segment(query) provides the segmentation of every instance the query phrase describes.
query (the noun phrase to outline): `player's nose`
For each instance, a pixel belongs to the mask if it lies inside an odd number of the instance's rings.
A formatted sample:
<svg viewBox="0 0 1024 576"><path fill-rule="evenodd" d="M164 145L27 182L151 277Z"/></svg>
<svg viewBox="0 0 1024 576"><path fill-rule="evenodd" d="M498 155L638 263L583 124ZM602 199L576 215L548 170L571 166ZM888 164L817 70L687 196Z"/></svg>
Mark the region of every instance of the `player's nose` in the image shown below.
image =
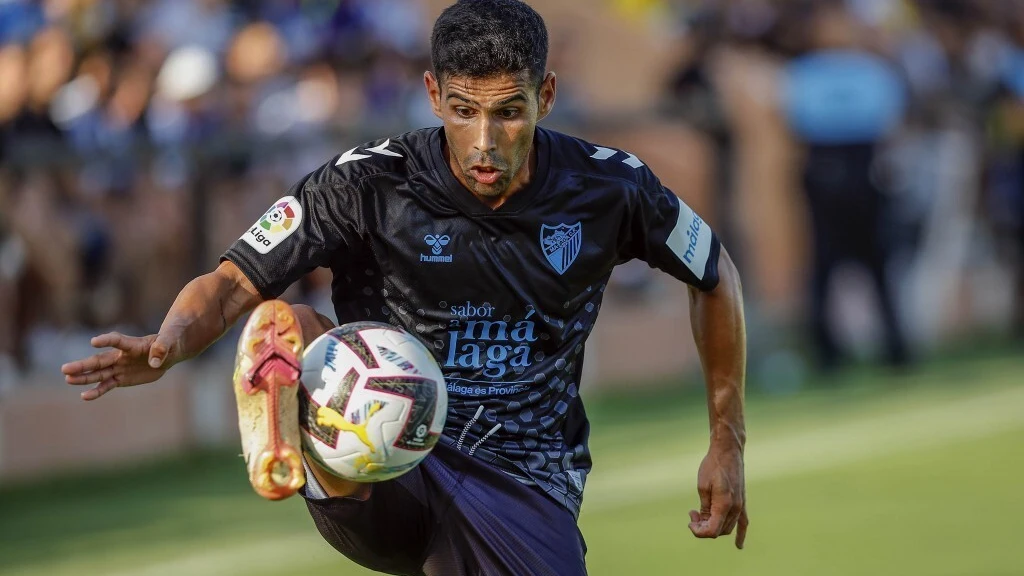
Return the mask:
<svg viewBox="0 0 1024 576"><path fill-rule="evenodd" d="M474 149L480 152L488 153L496 150L497 134L499 127L496 123L484 117L479 122L476 136L476 140L474 144Z"/></svg>

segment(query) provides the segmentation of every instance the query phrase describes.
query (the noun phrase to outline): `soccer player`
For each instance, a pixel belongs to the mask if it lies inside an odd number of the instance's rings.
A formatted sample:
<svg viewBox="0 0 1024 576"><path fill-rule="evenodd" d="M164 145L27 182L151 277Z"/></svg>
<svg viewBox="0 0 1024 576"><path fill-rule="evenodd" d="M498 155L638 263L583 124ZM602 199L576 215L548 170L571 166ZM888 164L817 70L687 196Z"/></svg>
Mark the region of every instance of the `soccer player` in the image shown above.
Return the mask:
<svg viewBox="0 0 1024 576"><path fill-rule="evenodd" d="M537 127L556 102L556 76L546 69L548 38L542 18L519 0L460 0L441 14L431 34L432 70L424 75L427 95L444 128L425 129L351 148L300 181L224 254L217 269L190 282L180 293L157 334L137 338L114 333L94 337L92 346L110 349L62 367L70 385L97 384L81 396L91 401L116 388L155 381L171 366L199 354L247 312L253 311L240 339L235 380L244 450L253 486L265 498L283 498L300 489L319 532L332 546L359 564L387 573L436 575L487 574L567 576L585 574L585 544L576 523L591 462L588 446L589 426L579 394L585 341L594 323L610 273L615 265L637 257L690 285L691 323L708 386L710 448L698 471L699 511L691 511L689 527L698 538L713 538L736 531L736 546L742 547L747 525L743 471L745 338L739 277L711 229L633 155ZM339 322L378 320L403 327L433 350L450 390L447 424L438 444L421 464L397 479L375 484L349 483L299 455L301 434L295 370L302 347L333 324L307 306L289 306L274 299L299 277L322 265L333 270L333 302ZM250 384L243 374L260 375Z"/></svg>

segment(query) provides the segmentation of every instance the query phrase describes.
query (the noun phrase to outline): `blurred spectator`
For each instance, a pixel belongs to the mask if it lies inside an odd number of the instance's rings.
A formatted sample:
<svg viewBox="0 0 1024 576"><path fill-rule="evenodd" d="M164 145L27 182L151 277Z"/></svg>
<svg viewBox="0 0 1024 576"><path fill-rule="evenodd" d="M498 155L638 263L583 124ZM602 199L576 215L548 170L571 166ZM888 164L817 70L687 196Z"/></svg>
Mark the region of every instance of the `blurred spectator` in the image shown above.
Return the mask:
<svg viewBox="0 0 1024 576"><path fill-rule="evenodd" d="M993 143L989 188L989 211L997 231L1002 233L1009 240L1007 248L1015 269L1015 302L1014 329L1018 339L1024 339L1024 9L1011 14L1005 19L1006 41L1005 51L999 61L999 87L991 112L990 127Z"/></svg>
<svg viewBox="0 0 1024 576"><path fill-rule="evenodd" d="M810 315L813 339L822 368L838 367L845 355L830 318L830 283L839 265L850 261L863 267L870 275L884 327L886 360L895 366L907 361L907 346L888 272L893 249L885 227L891 223L890 206L875 164L882 144L900 125L906 109L905 89L895 68L883 58L870 52L860 39L854 18L839 2L819 5L811 19L806 53L790 62L785 73L784 108L792 130L805 147L806 157L801 175L810 215L813 256L810 296Z"/></svg>

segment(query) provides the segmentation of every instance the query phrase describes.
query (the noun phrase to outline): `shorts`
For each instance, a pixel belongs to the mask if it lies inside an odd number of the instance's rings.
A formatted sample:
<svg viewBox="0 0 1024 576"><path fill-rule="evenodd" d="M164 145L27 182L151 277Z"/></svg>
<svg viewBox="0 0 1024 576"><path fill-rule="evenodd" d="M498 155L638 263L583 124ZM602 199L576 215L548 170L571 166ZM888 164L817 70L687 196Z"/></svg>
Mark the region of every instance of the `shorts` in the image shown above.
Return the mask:
<svg viewBox="0 0 1024 576"><path fill-rule="evenodd" d="M425 576L582 576L586 574L585 560L586 546L573 514L534 487L526 485L487 463L439 442L432 452L420 465L398 478L373 485L370 497L364 501L347 498L313 499L303 490L311 516L324 539L349 559L369 569L390 574Z"/></svg>

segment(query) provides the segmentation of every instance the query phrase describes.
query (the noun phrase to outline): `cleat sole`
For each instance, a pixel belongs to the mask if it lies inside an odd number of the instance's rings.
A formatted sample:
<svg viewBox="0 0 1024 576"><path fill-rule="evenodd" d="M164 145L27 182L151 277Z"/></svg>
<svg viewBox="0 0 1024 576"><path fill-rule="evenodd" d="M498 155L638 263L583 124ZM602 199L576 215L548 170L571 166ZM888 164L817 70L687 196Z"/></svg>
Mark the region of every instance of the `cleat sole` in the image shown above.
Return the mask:
<svg viewBox="0 0 1024 576"><path fill-rule="evenodd" d="M272 500L279 500L292 496L306 483L301 454L301 439L299 433L299 411L298 386L301 373L300 362L303 346L301 330L290 307L281 300L262 302L252 313L240 337L235 370L234 386L243 451L251 485L260 496Z"/></svg>

